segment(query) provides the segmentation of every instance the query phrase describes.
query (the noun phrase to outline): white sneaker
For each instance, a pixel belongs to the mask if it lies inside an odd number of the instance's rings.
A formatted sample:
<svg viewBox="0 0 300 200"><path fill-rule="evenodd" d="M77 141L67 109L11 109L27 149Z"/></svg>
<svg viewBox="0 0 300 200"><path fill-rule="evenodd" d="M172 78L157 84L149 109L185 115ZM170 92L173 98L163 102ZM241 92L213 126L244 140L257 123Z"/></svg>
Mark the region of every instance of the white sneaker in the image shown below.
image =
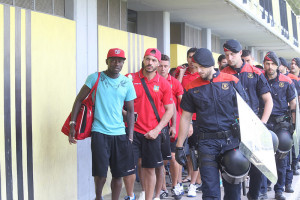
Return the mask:
<svg viewBox="0 0 300 200"><path fill-rule="evenodd" d="M176 190L178 190L182 196L184 193L184 189L182 183L177 183L176 187L175 185Z"/></svg>
<svg viewBox="0 0 300 200"><path fill-rule="evenodd" d="M155 198L152 200L160 200L160 198Z"/></svg>
<svg viewBox="0 0 300 200"><path fill-rule="evenodd" d="M145 200L145 191L143 191L141 192L140 193L138 200Z"/></svg>
<svg viewBox="0 0 300 200"><path fill-rule="evenodd" d="M187 196L188 197L196 197L196 192L197 186L194 184L190 184L189 189Z"/></svg>

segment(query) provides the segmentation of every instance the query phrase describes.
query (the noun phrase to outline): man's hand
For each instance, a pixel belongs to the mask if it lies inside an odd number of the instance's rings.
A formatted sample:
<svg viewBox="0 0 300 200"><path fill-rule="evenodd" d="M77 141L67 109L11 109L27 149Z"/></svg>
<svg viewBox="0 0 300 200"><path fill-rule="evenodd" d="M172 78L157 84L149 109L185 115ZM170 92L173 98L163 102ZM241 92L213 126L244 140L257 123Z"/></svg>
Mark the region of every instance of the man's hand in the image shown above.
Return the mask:
<svg viewBox="0 0 300 200"><path fill-rule="evenodd" d="M171 126L169 130L170 139L171 138L175 138L176 132L176 126L174 127L175 126Z"/></svg>
<svg viewBox="0 0 300 200"><path fill-rule="evenodd" d="M151 139L152 140L156 139L159 134L160 131L159 131L155 129L154 129L150 131L143 136L147 139Z"/></svg>
<svg viewBox="0 0 300 200"><path fill-rule="evenodd" d="M183 166L185 166L187 162L186 154L185 153L183 147L176 147L175 154L175 158L178 163Z"/></svg>
<svg viewBox="0 0 300 200"><path fill-rule="evenodd" d="M182 66L179 71L180 74L184 74L186 72L187 68L188 67Z"/></svg>
<svg viewBox="0 0 300 200"><path fill-rule="evenodd" d="M189 131L188 132L188 136L186 137L190 137L193 133L193 124L190 124Z"/></svg>
<svg viewBox="0 0 300 200"><path fill-rule="evenodd" d="M69 143L72 144L72 143L74 144L78 143L77 142L75 138L75 131L76 133L75 129L75 125L73 124L71 125L70 126L69 139Z"/></svg>

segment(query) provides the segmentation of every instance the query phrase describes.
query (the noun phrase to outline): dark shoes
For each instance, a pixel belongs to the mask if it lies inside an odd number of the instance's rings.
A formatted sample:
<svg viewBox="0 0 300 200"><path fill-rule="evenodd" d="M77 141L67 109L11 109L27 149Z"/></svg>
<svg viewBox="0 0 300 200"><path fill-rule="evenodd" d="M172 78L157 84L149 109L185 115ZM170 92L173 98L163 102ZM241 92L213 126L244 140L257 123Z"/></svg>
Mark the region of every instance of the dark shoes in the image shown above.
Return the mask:
<svg viewBox="0 0 300 200"><path fill-rule="evenodd" d="M265 194L259 194L259 195L258 199L261 200L268 199L268 197L267 193L263 193Z"/></svg>
<svg viewBox="0 0 300 200"><path fill-rule="evenodd" d="M248 200L258 200L258 198L255 199L251 197L249 192L248 191L247 196Z"/></svg>
<svg viewBox="0 0 300 200"><path fill-rule="evenodd" d="M291 185L291 184L287 185L285 187L285 192L288 193L293 193L294 191Z"/></svg>
<svg viewBox="0 0 300 200"><path fill-rule="evenodd" d="M275 193L275 199L278 200L286 200L285 196L281 193Z"/></svg>

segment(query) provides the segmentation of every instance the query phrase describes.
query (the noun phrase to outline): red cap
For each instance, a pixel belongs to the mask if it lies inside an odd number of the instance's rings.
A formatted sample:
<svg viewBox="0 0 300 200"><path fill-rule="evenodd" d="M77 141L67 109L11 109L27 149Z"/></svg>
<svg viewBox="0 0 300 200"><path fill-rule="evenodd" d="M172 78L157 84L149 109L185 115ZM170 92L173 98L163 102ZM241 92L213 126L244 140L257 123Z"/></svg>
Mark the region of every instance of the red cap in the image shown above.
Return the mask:
<svg viewBox="0 0 300 200"><path fill-rule="evenodd" d="M107 58L114 57L118 57L126 59L125 56L125 54L123 50L118 48L114 48L112 49L111 49L108 51Z"/></svg>
<svg viewBox="0 0 300 200"><path fill-rule="evenodd" d="M153 56L158 59L159 63L161 60L161 53L158 49L154 48L148 48L145 53L144 57L149 55L152 56ZM155 51L155 53L151 53L151 51Z"/></svg>

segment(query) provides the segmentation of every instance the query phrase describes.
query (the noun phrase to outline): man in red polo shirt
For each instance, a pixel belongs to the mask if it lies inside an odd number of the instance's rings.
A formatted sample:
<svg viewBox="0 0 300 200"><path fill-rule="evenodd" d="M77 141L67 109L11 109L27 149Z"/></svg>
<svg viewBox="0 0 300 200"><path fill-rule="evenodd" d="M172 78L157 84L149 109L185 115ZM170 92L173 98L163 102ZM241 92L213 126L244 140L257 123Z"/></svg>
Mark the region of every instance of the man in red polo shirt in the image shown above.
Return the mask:
<svg viewBox="0 0 300 200"><path fill-rule="evenodd" d="M178 184L179 165L175 159L176 140L177 138L179 127L180 115L178 111L177 113L177 109L181 100L183 93L183 88L180 82L169 74L170 66L170 58L166 55L162 54L161 59L160 65L157 70L159 74L167 80L171 86L173 96L175 111L173 115L172 119L170 122L171 126L170 129L171 141L170 146L166 145L162 147L163 152L161 153L165 154L164 151L166 152L169 150L163 150L166 148L171 148L171 154L172 156L170 162L170 170L172 181L172 196L176 199L180 199L182 195L178 188ZM168 196L168 192L167 190L165 180L162 187L157 191L155 192L157 193L162 189L160 193L160 198L162 199ZM167 162L165 161L164 161L166 166ZM158 185L155 187L159 187Z"/></svg>
<svg viewBox="0 0 300 200"><path fill-rule="evenodd" d="M183 64L182 66L177 67L175 76L181 83L184 89L190 82L191 82L201 76L199 74L197 68L193 66L192 58L195 53L197 49L198 48L190 48L187 52L187 64ZM194 172L192 164L191 157L189 154L189 151L187 151L187 157L188 161L187 165L188 169L188 175L185 180L181 181L184 182L189 182L190 180L190 185L187 197L195 197L197 188L196 186L197 176L198 178L198 182L200 181L199 174L199 170ZM192 132L192 135L188 134L188 141L186 142L189 144L184 146L191 149L196 148L197 144L197 135ZM196 119L196 115L194 112L192 119L193 123ZM192 127L194 131L196 130L193 125ZM179 108L179 112L181 113L181 108ZM181 180L181 176L180 175L179 180Z"/></svg>
<svg viewBox="0 0 300 200"><path fill-rule="evenodd" d="M134 86L136 91L137 97L134 102L135 111L137 114L137 120L134 126L133 148L135 156L135 161L138 161L138 173L141 181L142 189L139 199L152 200L156 181L155 172L162 173L163 167L163 160L161 150L161 140L164 139L161 131L167 124L170 120L173 114L173 104L172 91L170 85L167 80L160 76L157 72L157 68L160 64L161 54L159 50L155 48L150 48L146 50L143 61L143 67L139 72L128 74L127 77L132 80ZM144 80L152 98L160 119L159 123L143 86L142 80ZM124 179L125 184L129 187L132 192L127 195L133 196L134 175L132 175Z"/></svg>

